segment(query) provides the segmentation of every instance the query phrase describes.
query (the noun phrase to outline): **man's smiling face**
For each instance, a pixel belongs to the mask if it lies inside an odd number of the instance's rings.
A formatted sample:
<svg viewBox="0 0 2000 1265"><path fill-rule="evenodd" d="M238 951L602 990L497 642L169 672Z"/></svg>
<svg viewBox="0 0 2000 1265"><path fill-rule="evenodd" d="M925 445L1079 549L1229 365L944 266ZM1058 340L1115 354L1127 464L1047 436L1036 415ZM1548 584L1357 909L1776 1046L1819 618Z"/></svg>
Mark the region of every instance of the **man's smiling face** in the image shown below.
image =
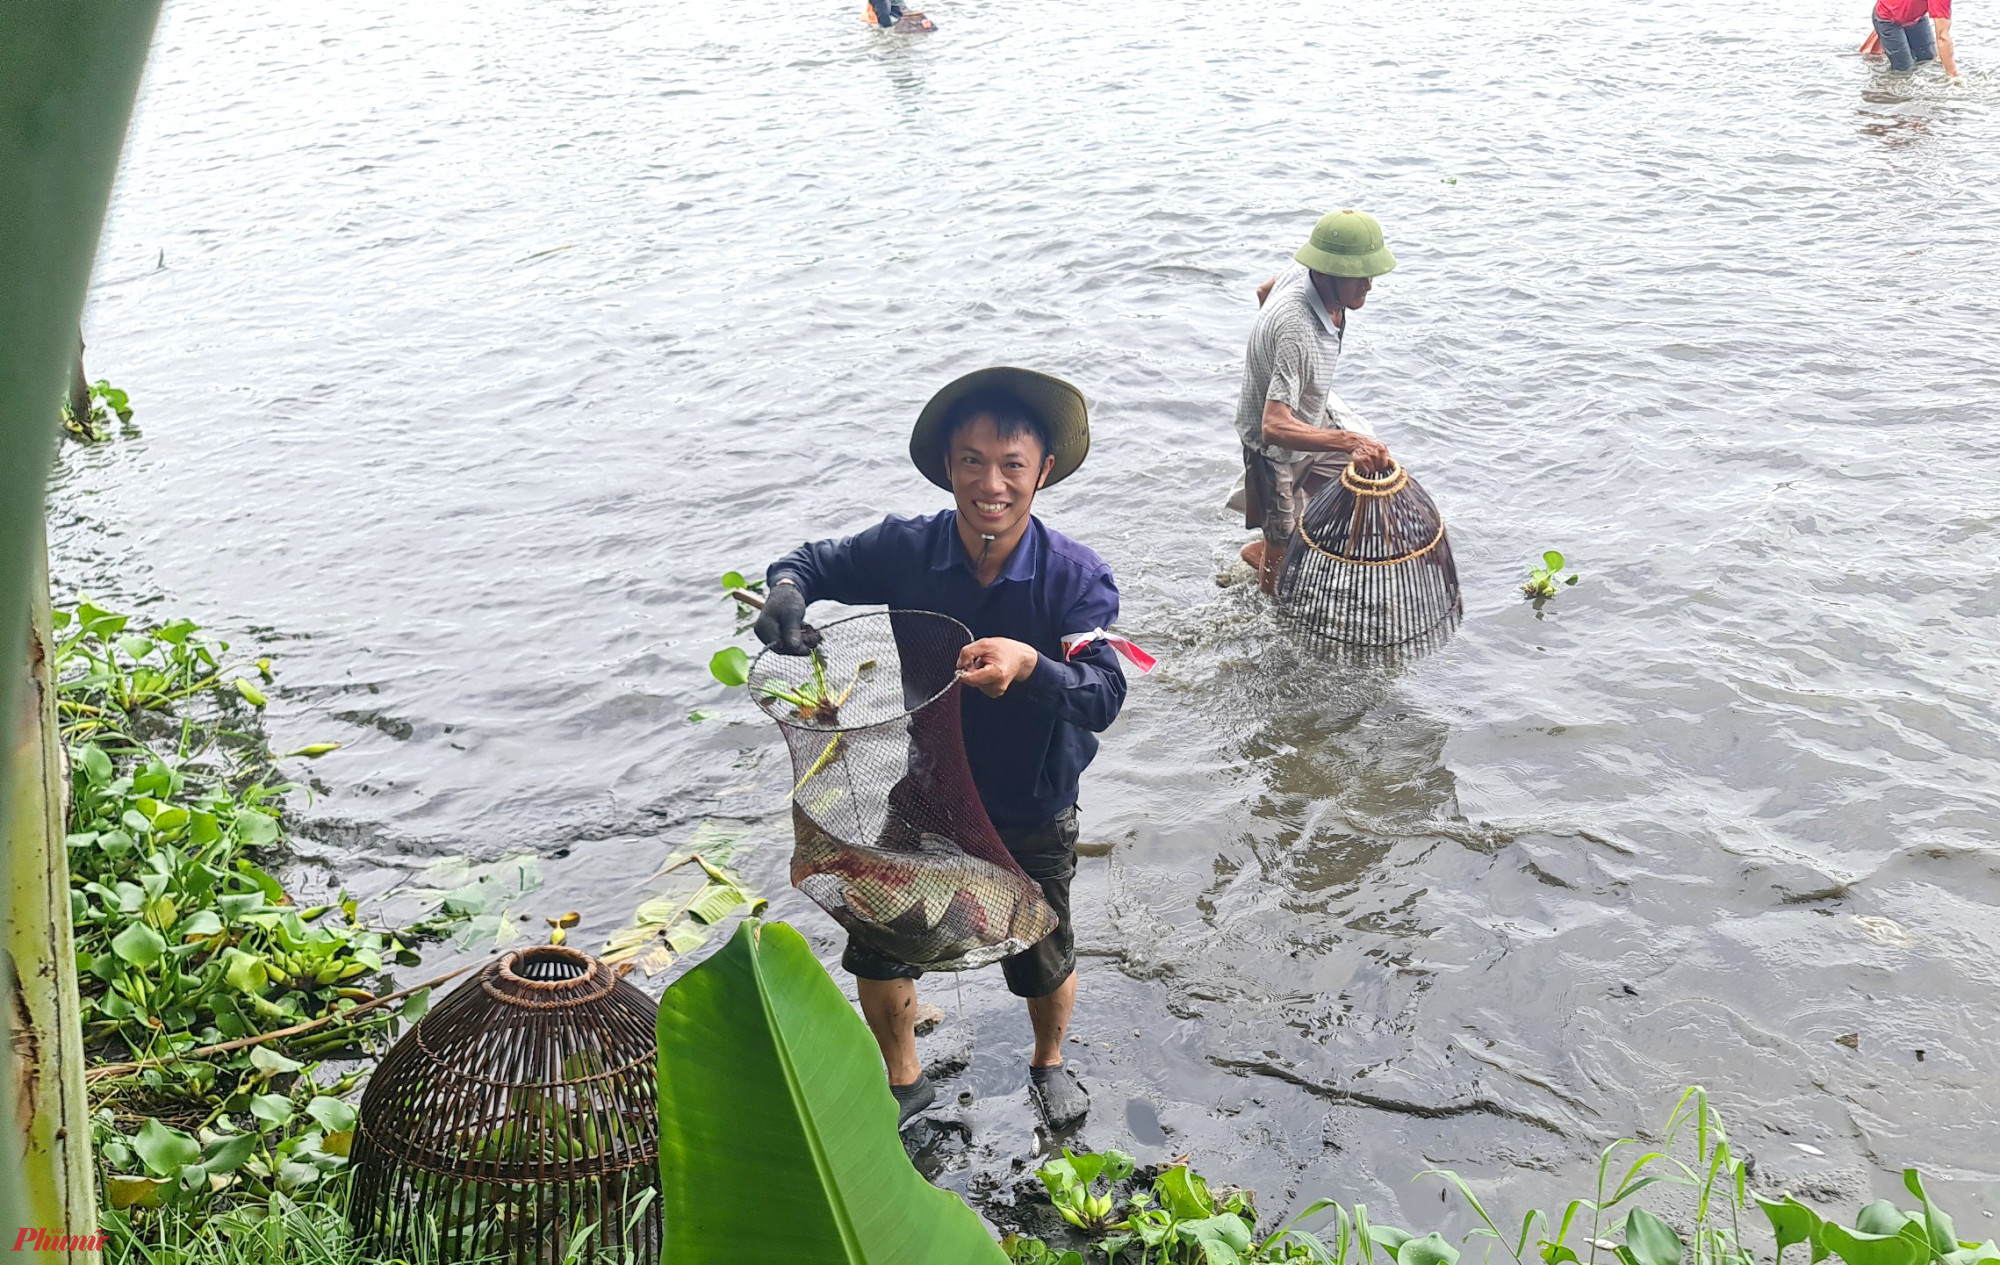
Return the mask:
<svg viewBox="0 0 2000 1265"><path fill-rule="evenodd" d="M952 488L960 520L980 534L1004 539L1021 526L1031 511L1034 494L1053 467L1053 457L1044 452L1037 434L1027 429L1002 437L991 415L976 414L952 435L948 452Z"/></svg>

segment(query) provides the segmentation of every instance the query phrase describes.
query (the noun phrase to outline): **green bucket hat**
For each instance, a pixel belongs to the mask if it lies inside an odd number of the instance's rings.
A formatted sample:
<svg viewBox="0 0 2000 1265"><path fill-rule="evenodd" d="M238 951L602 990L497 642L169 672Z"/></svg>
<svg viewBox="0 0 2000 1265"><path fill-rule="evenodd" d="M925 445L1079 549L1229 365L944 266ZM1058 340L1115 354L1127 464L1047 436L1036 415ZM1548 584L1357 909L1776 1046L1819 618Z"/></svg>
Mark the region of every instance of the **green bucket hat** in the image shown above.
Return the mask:
<svg viewBox="0 0 2000 1265"><path fill-rule="evenodd" d="M1015 367L993 367L966 374L937 391L922 410L912 430L909 449L912 462L934 485L951 490L945 442L945 425L954 407L969 396L990 391L1010 395L1044 424L1055 464L1044 486L1053 486L1080 467L1089 451L1090 439L1086 403L1080 391L1069 383L1049 375Z"/></svg>
<svg viewBox="0 0 2000 1265"><path fill-rule="evenodd" d="M1387 247L1379 221L1368 214L1349 208L1326 215L1317 222L1306 244L1296 252L1294 259L1313 271L1339 277L1374 277L1390 272L1396 267L1396 261Z"/></svg>

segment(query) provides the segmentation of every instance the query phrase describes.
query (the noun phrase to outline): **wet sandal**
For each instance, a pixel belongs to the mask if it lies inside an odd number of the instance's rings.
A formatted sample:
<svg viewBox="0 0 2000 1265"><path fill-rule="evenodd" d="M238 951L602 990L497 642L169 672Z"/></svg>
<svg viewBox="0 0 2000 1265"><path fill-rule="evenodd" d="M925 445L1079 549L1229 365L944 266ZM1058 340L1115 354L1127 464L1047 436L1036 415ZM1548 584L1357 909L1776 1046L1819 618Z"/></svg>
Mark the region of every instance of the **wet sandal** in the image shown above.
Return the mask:
<svg viewBox="0 0 2000 1265"><path fill-rule="evenodd" d="M1030 1096L1045 1125L1052 1131L1064 1129L1081 1121L1088 1113L1090 1102L1089 1095L1074 1072L1065 1063L1049 1067L1030 1066Z"/></svg>
<svg viewBox="0 0 2000 1265"><path fill-rule="evenodd" d="M917 1080L907 1085L889 1085L899 1107L898 1122L899 1129L913 1118L931 1106L936 1097L935 1085L926 1074L920 1074Z"/></svg>

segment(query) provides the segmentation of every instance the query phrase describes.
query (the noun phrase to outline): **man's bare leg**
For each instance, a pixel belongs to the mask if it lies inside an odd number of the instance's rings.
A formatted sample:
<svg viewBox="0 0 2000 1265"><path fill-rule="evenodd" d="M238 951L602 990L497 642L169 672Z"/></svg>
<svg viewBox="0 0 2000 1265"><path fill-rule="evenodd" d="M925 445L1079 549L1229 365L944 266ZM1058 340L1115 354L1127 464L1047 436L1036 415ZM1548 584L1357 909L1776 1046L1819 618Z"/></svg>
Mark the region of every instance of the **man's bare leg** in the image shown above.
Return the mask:
<svg viewBox="0 0 2000 1265"><path fill-rule="evenodd" d="M1260 587L1266 595L1274 593L1278 573L1282 559L1282 553L1270 550L1264 540L1259 539L1246 544L1240 551L1241 559L1259 573Z"/></svg>
<svg viewBox="0 0 2000 1265"><path fill-rule="evenodd" d="M915 1022L916 985L908 979L877 980L857 979L857 988L863 1014L880 1048L891 1085L908 1085L917 1081L923 1073L916 1053Z"/></svg>
<svg viewBox="0 0 2000 1265"><path fill-rule="evenodd" d="M1087 1091L1071 1069L1063 1064L1062 1049L1076 997L1077 982L1074 970L1055 991L1040 998L1029 999L1027 1004L1035 1036L1035 1051L1029 1071L1030 1095L1045 1123L1051 1130L1062 1130L1074 1126L1088 1114L1090 1099Z"/></svg>
<svg viewBox="0 0 2000 1265"><path fill-rule="evenodd" d="M1042 1067L1054 1066L1062 1062L1062 1046L1066 1036L1075 1003L1077 984L1076 975L1074 970L1055 991L1042 997L1027 999L1027 1006L1036 1038L1032 1065Z"/></svg>

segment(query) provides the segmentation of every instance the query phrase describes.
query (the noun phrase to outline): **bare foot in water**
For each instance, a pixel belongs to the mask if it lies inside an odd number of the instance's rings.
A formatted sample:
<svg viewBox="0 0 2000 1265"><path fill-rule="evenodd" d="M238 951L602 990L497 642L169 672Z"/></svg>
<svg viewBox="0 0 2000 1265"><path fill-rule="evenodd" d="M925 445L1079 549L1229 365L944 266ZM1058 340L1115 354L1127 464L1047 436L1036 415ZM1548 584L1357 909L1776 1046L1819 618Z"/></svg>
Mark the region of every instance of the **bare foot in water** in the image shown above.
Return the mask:
<svg viewBox="0 0 2000 1265"><path fill-rule="evenodd" d="M1240 557L1260 576L1260 587L1265 594L1272 594L1275 589L1275 568L1267 566L1267 550L1265 541L1258 539L1247 544L1240 550Z"/></svg>

